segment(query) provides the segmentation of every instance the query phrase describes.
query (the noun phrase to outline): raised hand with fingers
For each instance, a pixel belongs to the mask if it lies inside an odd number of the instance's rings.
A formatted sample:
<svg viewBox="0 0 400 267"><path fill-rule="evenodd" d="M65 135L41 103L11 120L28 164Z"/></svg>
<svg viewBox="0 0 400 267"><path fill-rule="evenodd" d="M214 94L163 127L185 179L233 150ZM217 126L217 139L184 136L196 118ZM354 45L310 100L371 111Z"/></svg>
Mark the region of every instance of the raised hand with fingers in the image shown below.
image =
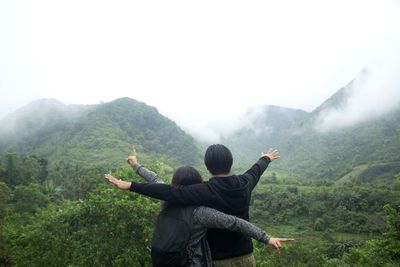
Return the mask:
<svg viewBox="0 0 400 267"><path fill-rule="evenodd" d="M279 151L275 149L270 148L267 153L262 152L261 155L261 157L265 157L266 155L266 157L270 158L271 161L275 160L279 158L280 158Z"/></svg>
<svg viewBox="0 0 400 267"><path fill-rule="evenodd" d="M294 240L293 238L270 238L269 242L267 243L270 245L274 247L275 247L279 252L282 247L282 243L291 241L295 241Z"/></svg>
<svg viewBox="0 0 400 267"><path fill-rule="evenodd" d="M134 146L132 146L132 151L131 153L126 159L129 165L133 166L133 165L137 164L137 154Z"/></svg>

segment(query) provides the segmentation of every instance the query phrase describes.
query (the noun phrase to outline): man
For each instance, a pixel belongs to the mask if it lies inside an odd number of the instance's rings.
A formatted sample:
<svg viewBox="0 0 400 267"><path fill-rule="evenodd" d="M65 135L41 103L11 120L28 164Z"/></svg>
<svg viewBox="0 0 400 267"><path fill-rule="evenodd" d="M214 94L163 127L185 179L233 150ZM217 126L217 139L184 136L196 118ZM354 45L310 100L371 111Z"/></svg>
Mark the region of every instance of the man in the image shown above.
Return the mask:
<svg viewBox="0 0 400 267"><path fill-rule="evenodd" d="M143 184L134 182L124 185L134 192L173 203L188 206L207 206L249 221L249 205L251 197L251 193L271 161L279 158L279 151L270 149L267 153L261 153L261 158L248 170L244 174L238 175L230 174L233 161L232 155L229 149L221 144L214 144L207 148L204 159L205 164L212 177L209 181L199 184L180 187L176 187L165 184ZM212 229L207 232L207 237L215 266L255 266L255 260L253 254L253 247L251 239L238 233L217 229ZM277 239L273 245L279 249L281 246L280 241L285 241ZM131 164L129 157L127 161Z"/></svg>

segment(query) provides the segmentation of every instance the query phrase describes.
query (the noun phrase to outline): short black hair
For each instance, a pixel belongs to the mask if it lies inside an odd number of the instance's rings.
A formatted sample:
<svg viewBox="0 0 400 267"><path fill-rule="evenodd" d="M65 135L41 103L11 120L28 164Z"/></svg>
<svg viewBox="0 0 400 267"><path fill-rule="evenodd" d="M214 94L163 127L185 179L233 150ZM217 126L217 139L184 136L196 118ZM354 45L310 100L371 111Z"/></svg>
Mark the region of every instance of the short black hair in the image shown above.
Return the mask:
<svg viewBox="0 0 400 267"><path fill-rule="evenodd" d="M231 152L228 148L221 144L213 144L207 148L204 159L204 162L209 172L214 175L223 174L229 173L231 169L233 162L233 157Z"/></svg>

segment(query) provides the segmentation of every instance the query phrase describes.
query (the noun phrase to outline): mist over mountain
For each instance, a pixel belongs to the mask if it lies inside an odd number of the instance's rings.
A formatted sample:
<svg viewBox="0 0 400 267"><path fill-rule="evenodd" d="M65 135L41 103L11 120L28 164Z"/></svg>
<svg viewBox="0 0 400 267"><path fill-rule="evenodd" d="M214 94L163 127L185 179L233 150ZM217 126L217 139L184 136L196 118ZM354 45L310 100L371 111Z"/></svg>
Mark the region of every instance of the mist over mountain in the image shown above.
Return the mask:
<svg viewBox="0 0 400 267"><path fill-rule="evenodd" d="M353 117L344 123L339 117L351 116L348 112L354 101L354 97L360 95L354 91L360 90L360 81L363 85L369 73L364 72L353 81L338 91L313 111L309 113L303 111L274 107L266 108L256 116L247 116L252 122L250 127L245 127L235 133L224 141L228 144L237 155L241 155L243 160L248 164L258 156L261 151L271 147L279 148L282 157L273 165L277 168L297 174L300 179L311 180L326 180L335 181L352 172L356 168L364 170L353 179L374 179L383 183L387 179L391 179L393 173L400 169L400 106L383 107L381 113L364 113L361 119ZM364 172L376 173L368 178L361 178ZM359 99L359 103L366 103L370 100ZM375 105L386 105L380 102ZM336 116L337 120L332 119Z"/></svg>
<svg viewBox="0 0 400 267"><path fill-rule="evenodd" d="M124 159L131 150L131 144L135 144L143 160L148 156L161 157L167 162L178 164L195 164L199 162L200 158L198 149L193 138L180 129L174 122L158 113L157 109L135 100L127 98L121 98L111 102L95 105L66 105L54 99L38 100L20 109L6 118L2 121L3 129L0 133L0 151L12 149L18 152L35 154L46 157L51 161L67 161L92 166L113 167L125 164Z"/></svg>
<svg viewBox="0 0 400 267"><path fill-rule="evenodd" d="M318 131L327 131L352 126L359 123L370 121L396 109L400 106L400 79L397 72L399 65L396 61L396 66L391 66L390 61L385 61L385 64L372 65L362 71L356 78L343 88L339 94L335 98L330 101L325 103L315 110L319 116L315 126ZM338 103L331 103L335 101Z"/></svg>
<svg viewBox="0 0 400 267"><path fill-rule="evenodd" d="M67 105L55 99L40 99L30 103L27 105L20 108L6 117L1 122L0 134L4 137L16 137L9 140L14 142L18 139L33 138L41 136L45 136L48 132L63 126L79 116L81 112L92 107L88 105Z"/></svg>
<svg viewBox="0 0 400 267"><path fill-rule="evenodd" d="M289 170L295 170L303 177L307 179L317 179L336 180L350 172L356 167L360 165L367 164L400 162L400 110L398 109L370 119L370 120L352 124L346 127L340 127L332 129L328 131L319 131L315 127L319 120L321 111L317 109L296 129L286 136L279 147L284 155L279 163L282 168ZM340 105L340 99L346 94L346 89L340 91L323 104L325 107L329 106L329 102Z"/></svg>
<svg viewBox="0 0 400 267"><path fill-rule="evenodd" d="M243 127L231 134L222 138L221 142L231 147L234 154L239 157L248 161L254 161L260 154L260 152L265 151L270 147L278 147L284 137L295 128L298 123L304 120L307 116L308 112L302 110L280 107L279 106L267 105L249 110L243 117L242 121Z"/></svg>

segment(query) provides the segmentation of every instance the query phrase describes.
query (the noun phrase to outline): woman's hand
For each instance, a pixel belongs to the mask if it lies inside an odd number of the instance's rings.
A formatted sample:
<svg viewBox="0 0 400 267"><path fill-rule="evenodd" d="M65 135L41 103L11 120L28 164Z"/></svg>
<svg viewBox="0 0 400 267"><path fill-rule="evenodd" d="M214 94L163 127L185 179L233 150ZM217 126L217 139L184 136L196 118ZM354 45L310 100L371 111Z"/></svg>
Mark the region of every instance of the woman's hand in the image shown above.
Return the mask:
<svg viewBox="0 0 400 267"><path fill-rule="evenodd" d="M135 149L133 146L131 154L126 158L127 161L130 166L131 164L132 168L136 163L137 165L137 154Z"/></svg>
<svg viewBox="0 0 400 267"><path fill-rule="evenodd" d="M122 190L129 190L131 186L131 182L126 182L116 178L109 174L105 174L105 179L109 182L117 187Z"/></svg>
<svg viewBox="0 0 400 267"><path fill-rule="evenodd" d="M292 238L273 238L271 237L268 243L270 245L274 247L275 247L279 252L282 247L282 243L290 241L294 241L294 239Z"/></svg>
<svg viewBox="0 0 400 267"><path fill-rule="evenodd" d="M272 161L276 159L280 158L279 151L275 149L270 148L267 153L263 153L262 151L261 156L261 157L265 157L265 156L269 158Z"/></svg>

